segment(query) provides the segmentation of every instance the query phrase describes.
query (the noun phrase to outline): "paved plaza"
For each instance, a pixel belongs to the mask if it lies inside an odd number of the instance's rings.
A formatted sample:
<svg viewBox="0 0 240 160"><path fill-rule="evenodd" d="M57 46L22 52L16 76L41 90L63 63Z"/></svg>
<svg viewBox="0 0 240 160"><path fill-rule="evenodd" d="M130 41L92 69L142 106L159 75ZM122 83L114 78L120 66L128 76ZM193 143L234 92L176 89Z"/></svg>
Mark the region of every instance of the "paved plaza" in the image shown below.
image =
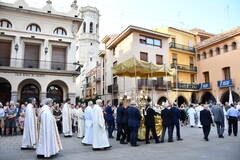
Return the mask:
<svg viewBox="0 0 240 160"><path fill-rule="evenodd" d="M109 140L112 146L112 150L102 151L92 151L91 146L84 146L81 144L81 140L75 137L69 138L61 138L64 150L60 154L50 159L63 160L162 160L220 160L240 160L240 136L236 137L232 136L231 137L227 136L225 131L225 138L221 139L217 138L216 129L214 126L210 135L210 142L205 142L202 138L202 130L198 128L183 127L181 130L184 140L185 141L177 141L173 143L154 144L153 142L147 145L140 141L140 147L132 147L129 145L121 145L113 139ZM6 137L0 138L0 160L31 160L36 159L35 151L27 150L20 150L21 136L15 136L11 137Z"/></svg>

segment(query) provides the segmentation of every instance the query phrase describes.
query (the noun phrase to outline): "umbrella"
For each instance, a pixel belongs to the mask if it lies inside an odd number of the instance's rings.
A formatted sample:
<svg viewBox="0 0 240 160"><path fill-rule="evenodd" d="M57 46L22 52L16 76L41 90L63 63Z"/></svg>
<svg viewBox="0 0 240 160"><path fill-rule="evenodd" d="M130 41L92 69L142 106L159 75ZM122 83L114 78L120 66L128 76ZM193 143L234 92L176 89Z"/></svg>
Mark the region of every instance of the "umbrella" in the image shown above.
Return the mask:
<svg viewBox="0 0 240 160"><path fill-rule="evenodd" d="M141 77L145 78L152 77L161 77L166 76L166 73L169 76L171 76L175 74L175 70L173 69L167 68L166 66L162 65L156 65L150 62L146 62L141 60L139 60L134 57L131 58L117 65L112 67L112 73L115 75L119 76L136 77Z"/></svg>

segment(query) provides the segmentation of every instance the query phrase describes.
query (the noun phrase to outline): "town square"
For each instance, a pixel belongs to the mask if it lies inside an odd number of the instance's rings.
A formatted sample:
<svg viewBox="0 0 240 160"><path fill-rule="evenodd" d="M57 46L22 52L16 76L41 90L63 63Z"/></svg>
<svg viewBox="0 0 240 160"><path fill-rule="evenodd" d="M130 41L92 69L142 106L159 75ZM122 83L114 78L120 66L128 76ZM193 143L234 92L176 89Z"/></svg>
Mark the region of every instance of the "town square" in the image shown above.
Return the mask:
<svg viewBox="0 0 240 160"><path fill-rule="evenodd" d="M0 0L0 160L62 159L66 160L83 159L97 160L102 159L130 159L143 160L148 159L183 160L210 160L214 159L223 160L240 160L240 141L239 137L240 117L240 76L239 72L240 46L240 2L236 0L206 0L200 1L188 0L184 1L172 0L134 0L130 1L96 0Z"/></svg>

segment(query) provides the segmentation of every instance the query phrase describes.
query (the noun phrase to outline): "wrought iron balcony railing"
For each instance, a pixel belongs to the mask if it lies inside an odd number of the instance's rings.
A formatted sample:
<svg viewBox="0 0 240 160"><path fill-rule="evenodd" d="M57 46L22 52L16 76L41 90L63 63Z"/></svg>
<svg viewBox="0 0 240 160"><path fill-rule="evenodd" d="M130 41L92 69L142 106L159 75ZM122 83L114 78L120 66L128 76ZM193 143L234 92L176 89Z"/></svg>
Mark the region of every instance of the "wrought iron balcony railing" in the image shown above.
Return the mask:
<svg viewBox="0 0 240 160"><path fill-rule="evenodd" d="M169 43L169 48L173 48L182 50L190 52L195 53L195 48L193 47L191 47L184 45L172 42Z"/></svg>
<svg viewBox="0 0 240 160"><path fill-rule="evenodd" d="M78 64L76 63L70 63L62 62L52 61L38 60L24 59L10 58L6 58L0 57L0 67L8 67L17 68L21 68L42 69L52 70L63 71L78 71Z"/></svg>
<svg viewBox="0 0 240 160"><path fill-rule="evenodd" d="M196 66L186 65L180 64L176 64L172 63L171 66L171 68L177 68L178 70L189 71L193 72L197 72L197 67Z"/></svg>

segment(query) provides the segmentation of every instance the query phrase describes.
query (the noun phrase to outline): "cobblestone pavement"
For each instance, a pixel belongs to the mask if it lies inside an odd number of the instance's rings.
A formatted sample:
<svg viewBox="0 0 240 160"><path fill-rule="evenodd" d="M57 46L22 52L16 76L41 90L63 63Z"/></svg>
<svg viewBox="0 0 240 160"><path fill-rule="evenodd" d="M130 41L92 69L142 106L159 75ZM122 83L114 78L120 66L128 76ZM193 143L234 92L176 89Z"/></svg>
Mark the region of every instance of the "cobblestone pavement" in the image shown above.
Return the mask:
<svg viewBox="0 0 240 160"><path fill-rule="evenodd" d="M138 147L132 147L129 145L121 145L113 139L110 140L111 145L113 146L112 149L105 151L92 151L91 146L83 146L81 143L81 139L76 138L76 136L71 138L67 138L61 137L62 142L64 150L56 156L49 159L64 160L162 160L229 160L240 160L240 134L236 137L232 136L228 136L225 130L225 138L221 139L217 138L216 129L215 127L212 127L209 143L203 140L202 130L198 128L194 128L182 127L181 130L183 141L175 141L174 143L170 143L166 142L162 144L156 144L152 143L147 145L143 142L139 142L140 146ZM37 159L36 156L35 151L31 150L20 150L21 140L22 136L15 136L11 137L4 137L0 138L0 160L30 160Z"/></svg>

